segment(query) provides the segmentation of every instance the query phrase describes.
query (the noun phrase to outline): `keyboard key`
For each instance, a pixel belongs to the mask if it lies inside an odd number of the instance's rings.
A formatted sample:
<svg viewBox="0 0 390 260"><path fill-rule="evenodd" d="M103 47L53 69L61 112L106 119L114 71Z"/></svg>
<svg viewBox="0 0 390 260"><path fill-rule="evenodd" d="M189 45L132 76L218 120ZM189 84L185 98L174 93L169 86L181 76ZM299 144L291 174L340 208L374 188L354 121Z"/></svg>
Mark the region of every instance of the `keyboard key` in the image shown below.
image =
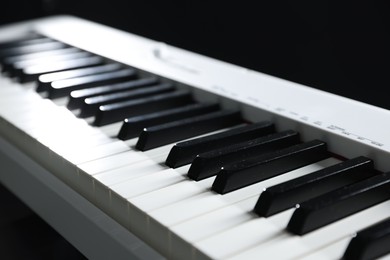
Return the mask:
<svg viewBox="0 0 390 260"><path fill-rule="evenodd" d="M31 35L26 35L26 37L21 38L13 40L0 43L0 49L4 49L22 46L25 45L39 44L42 43L49 42L53 41L53 40L40 35L34 34L29 34Z"/></svg>
<svg viewBox="0 0 390 260"><path fill-rule="evenodd" d="M139 137L136 148L143 151L147 150L188 138L235 125L242 123L240 112L238 111L225 110L180 120L146 128L142 132Z"/></svg>
<svg viewBox="0 0 390 260"><path fill-rule="evenodd" d="M40 75L38 79L38 85L36 91L41 92L48 91L52 82L62 80L79 77L96 74L107 72L115 71L121 69L122 65L118 63L110 63L108 64L100 65L77 69L68 70L59 72L56 72Z"/></svg>
<svg viewBox="0 0 390 260"><path fill-rule="evenodd" d="M182 90L179 90L174 92L161 94L149 97L142 98L134 100L120 102L112 104L104 105L100 107L93 123L93 125L97 126L101 126L124 120L124 119L128 117L141 115L150 113L162 110L185 105L193 102L190 92Z"/></svg>
<svg viewBox="0 0 390 260"><path fill-rule="evenodd" d="M335 221L387 200L390 198L390 171L364 180L359 182L319 196L299 204L288 224L288 230L293 233L299 235L303 235Z"/></svg>
<svg viewBox="0 0 390 260"><path fill-rule="evenodd" d="M87 52L79 51L80 52L67 53L63 54L51 55L52 56L38 58L19 61L12 64L8 71L10 77L23 77L23 73L24 69L29 67L36 66L40 66L46 64L61 63L76 59L85 58L92 56L93 55Z"/></svg>
<svg viewBox="0 0 390 260"><path fill-rule="evenodd" d="M313 173L266 189L261 195L254 209L257 214L261 216L267 217L293 207L297 204L330 191L335 190L349 184L362 180L371 176L375 173L373 170L374 164L371 159L364 157L358 157L353 159L345 161Z"/></svg>
<svg viewBox="0 0 390 260"><path fill-rule="evenodd" d="M219 104L205 104L197 103L195 104L191 104L187 106L166 110L159 112L129 118L125 119L118 135L118 138L122 140L127 140L139 136L143 129L148 127L178 120L215 111L219 109Z"/></svg>
<svg viewBox="0 0 390 260"><path fill-rule="evenodd" d="M257 138L264 135L272 133L275 131L274 126L270 121L264 121L240 127L234 128L228 131L191 140L178 143L171 150L168 156L165 164L173 168L176 168L190 163L198 154L226 146L226 143L233 144Z"/></svg>
<svg viewBox="0 0 390 260"><path fill-rule="evenodd" d="M49 57L57 55L62 55L66 54L77 53L81 51L80 49L71 47L67 47L69 48L65 48L59 49L40 52L21 55L8 57L4 59L2 66L2 71L5 72L9 71L9 70L13 69L13 65L18 62L20 62L28 60L32 60Z"/></svg>
<svg viewBox="0 0 390 260"><path fill-rule="evenodd" d="M148 88L142 88L114 93L91 97L85 99L82 105L81 110L80 117L85 117L92 116L97 113L99 107L103 105L115 103L123 101L132 100L136 99L164 93L173 91L175 89L171 83L162 83L162 84L146 87ZM69 104L68 102L68 108L72 108Z"/></svg>
<svg viewBox="0 0 390 260"><path fill-rule="evenodd" d="M85 99L91 97L112 93L114 93L126 90L132 90L147 86L159 83L158 82L157 78L153 77L148 78L144 78L138 79L137 78L129 81L112 84L84 89L76 90L71 92L69 101L68 105L73 108L81 107ZM118 65L120 64L115 64Z"/></svg>
<svg viewBox="0 0 390 260"><path fill-rule="evenodd" d="M380 257L390 253L390 217L378 223L368 227L363 230L359 231L355 237L351 240L344 254L343 259L348 260L363 260L376 259Z"/></svg>
<svg viewBox="0 0 390 260"><path fill-rule="evenodd" d="M314 140L309 142L292 146L281 150L256 157L237 163L222 169L218 174L213 184L212 189L218 193L224 194L235 190L278 175L306 165L329 157L329 154L326 149L327 149L326 143L318 140Z"/></svg>
<svg viewBox="0 0 390 260"><path fill-rule="evenodd" d="M95 56L90 57L82 58L62 63L55 63L55 62L48 64L39 65L28 67L23 70L23 74L18 78L20 82L24 83L29 81L33 81L37 80L40 75L49 73L54 72L67 70L71 69L82 68L96 65L100 65L104 63L103 58Z"/></svg>
<svg viewBox="0 0 390 260"><path fill-rule="evenodd" d="M8 57L21 55L26 54L39 52L58 49L65 48L66 46L64 43L58 42L51 40L42 40L45 42L39 43L28 44L26 45L13 47L2 49L0 51L0 63L2 64L4 60Z"/></svg>
<svg viewBox="0 0 390 260"><path fill-rule="evenodd" d="M248 141L229 146L208 152L200 154L194 159L189 170L188 175L189 178L197 181L216 175L222 167L226 167L233 164L252 157L279 149L291 146L300 143L299 134L296 132L291 130L273 134Z"/></svg>
<svg viewBox="0 0 390 260"><path fill-rule="evenodd" d="M52 82L50 87L48 91L48 97L52 99L62 97L69 95L72 91L84 88L94 87L100 85L114 83L128 80L135 77L135 70L130 68L126 68L118 71L109 72L98 74L79 77L57 81Z"/></svg>

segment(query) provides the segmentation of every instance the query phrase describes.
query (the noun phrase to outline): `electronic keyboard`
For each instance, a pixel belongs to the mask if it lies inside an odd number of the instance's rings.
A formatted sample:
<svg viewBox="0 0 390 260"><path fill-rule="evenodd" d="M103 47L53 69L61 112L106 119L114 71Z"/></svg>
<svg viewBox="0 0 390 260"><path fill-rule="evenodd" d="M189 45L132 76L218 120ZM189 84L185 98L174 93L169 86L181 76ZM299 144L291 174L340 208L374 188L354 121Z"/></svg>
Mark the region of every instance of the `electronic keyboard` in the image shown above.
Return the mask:
<svg viewBox="0 0 390 260"><path fill-rule="evenodd" d="M0 181L90 259L341 259L390 258L390 111L217 60L72 16L54 16L0 27L0 61L2 72L0 80L0 158L3 170L0 175Z"/></svg>

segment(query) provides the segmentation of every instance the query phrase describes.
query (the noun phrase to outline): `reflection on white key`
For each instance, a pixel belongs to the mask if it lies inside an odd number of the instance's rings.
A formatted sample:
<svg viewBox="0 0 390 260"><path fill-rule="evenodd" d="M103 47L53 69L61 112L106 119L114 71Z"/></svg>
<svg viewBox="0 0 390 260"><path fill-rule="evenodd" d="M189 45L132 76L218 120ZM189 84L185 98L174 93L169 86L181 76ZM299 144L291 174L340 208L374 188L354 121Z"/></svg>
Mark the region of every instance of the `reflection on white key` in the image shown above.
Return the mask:
<svg viewBox="0 0 390 260"><path fill-rule="evenodd" d="M148 159L148 158L140 153L135 152L131 150L126 152L114 155L108 157L93 161L85 163L78 165L79 168L88 174L91 175L122 167L133 163Z"/></svg>
<svg viewBox="0 0 390 260"><path fill-rule="evenodd" d="M327 260L331 259L336 260L342 259L342 257L350 241L353 237L352 235L350 236L344 237L340 239L313 252L309 252L309 253L299 258L301 260L309 260L314 259L323 260Z"/></svg>
<svg viewBox="0 0 390 260"><path fill-rule="evenodd" d="M173 226L171 227L171 231L177 236L192 244L208 237L212 235L233 227L257 217L252 211L258 199L258 195L243 200L226 207L216 210Z"/></svg>
<svg viewBox="0 0 390 260"><path fill-rule="evenodd" d="M131 149L129 151L125 152L105 158L85 163L80 164L79 167L85 172L90 175L93 175L122 167L124 166L133 164L140 161L147 160L153 160L156 164L163 163L170 148L170 146L166 146L145 152L137 150Z"/></svg>
<svg viewBox="0 0 390 260"><path fill-rule="evenodd" d="M110 199L111 195L111 191L110 187L117 184L124 182L127 180L133 179L150 174L163 171L168 168L149 160L145 160L140 162L139 162L116 169L106 172L94 175L93 183L93 187L95 194L96 199L109 213L111 210L111 204ZM125 214L127 218L127 215L123 212L117 214Z"/></svg>
<svg viewBox="0 0 390 260"><path fill-rule="evenodd" d="M226 207L213 211L177 225L170 227L171 233L171 243L169 246L170 256L175 259L185 259L192 255L193 250L193 246L196 242L239 225L257 217L257 215L253 214L252 210L258 198L257 195Z"/></svg>
<svg viewBox="0 0 390 260"><path fill-rule="evenodd" d="M186 178L182 175L188 170L189 166L180 168L184 172L180 173L174 169L167 169L163 171L150 174L146 176L134 179L129 180L119 184L111 186L112 191L116 192L120 196L123 198L129 198L133 197L153 191L186 180Z"/></svg>
<svg viewBox="0 0 390 260"><path fill-rule="evenodd" d="M157 190L148 193L140 196L129 199L129 202L133 205L146 212L160 208L168 205L202 193L209 191L212 184L215 178L208 178L198 182L188 179L185 181Z"/></svg>
<svg viewBox="0 0 390 260"><path fill-rule="evenodd" d="M168 167L158 164L154 161L148 160L137 162L136 163L128 165L101 173L94 175L94 178L106 186L109 187L131 179L168 169Z"/></svg>
<svg viewBox="0 0 390 260"><path fill-rule="evenodd" d="M120 141L115 141L117 142L113 142L105 144L84 149L81 149L77 151L68 151L65 158L76 165L90 161L92 161L112 155L121 153L130 150L130 148Z"/></svg>
<svg viewBox="0 0 390 260"><path fill-rule="evenodd" d="M121 120L120 122L118 122L111 124L99 127L95 127L107 135L107 136L112 137L117 137L118 134L120 130L123 123Z"/></svg>
<svg viewBox="0 0 390 260"><path fill-rule="evenodd" d="M282 235L283 235L284 229L293 212L293 208L289 210L273 216L267 219L259 217L258 218L254 218L242 224L195 243L195 247L197 248L196 256L201 259L209 257L213 259L225 259L230 255L240 252L244 250L260 244L266 243ZM250 259L264 259L262 258L247 258ZM271 258L272 254L267 257ZM274 219L274 221L270 221L270 219Z"/></svg>

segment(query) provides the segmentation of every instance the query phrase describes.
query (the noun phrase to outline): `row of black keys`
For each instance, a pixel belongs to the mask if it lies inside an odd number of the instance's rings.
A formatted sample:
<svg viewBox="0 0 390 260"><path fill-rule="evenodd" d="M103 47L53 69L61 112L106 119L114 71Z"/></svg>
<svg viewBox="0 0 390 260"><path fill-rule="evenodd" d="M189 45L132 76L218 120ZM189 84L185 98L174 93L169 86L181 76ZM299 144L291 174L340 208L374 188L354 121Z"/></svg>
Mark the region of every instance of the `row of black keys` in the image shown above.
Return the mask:
<svg viewBox="0 0 390 260"><path fill-rule="evenodd" d="M139 136L137 147L142 150L146 150L215 130L238 125L244 123L238 111L221 110L217 104L202 104L194 101L189 92L176 90L172 83L160 83L155 76L140 78L137 71L114 62L108 62L103 58L53 40L40 36L30 39L0 45L0 60L3 71L23 82L38 81L37 92L47 92L49 98L55 98L69 96L68 108L81 110L79 117L95 116L94 124L98 126L120 121L126 118L118 137L123 140ZM305 143L300 143L299 134L293 131L276 132L272 124L268 122L259 122L217 134L176 144L172 149L166 161L167 165L174 168L187 164L192 164L187 176L196 181L216 175L212 189L217 192L223 194L281 174L303 166L329 157L325 143L317 140ZM389 199L389 173L375 173L372 160L364 157L358 157L296 179L269 188L261 194L254 211L261 216L268 217L299 204L287 226L290 231L297 234L304 234L344 217ZM364 232L370 235L363 244L367 247L360 255L367 254L370 247L377 247L369 256L387 253L377 243L389 242L389 222L377 224L386 227L379 235L376 226ZM345 255L354 254L364 247L360 241L362 236L358 236L351 243Z"/></svg>

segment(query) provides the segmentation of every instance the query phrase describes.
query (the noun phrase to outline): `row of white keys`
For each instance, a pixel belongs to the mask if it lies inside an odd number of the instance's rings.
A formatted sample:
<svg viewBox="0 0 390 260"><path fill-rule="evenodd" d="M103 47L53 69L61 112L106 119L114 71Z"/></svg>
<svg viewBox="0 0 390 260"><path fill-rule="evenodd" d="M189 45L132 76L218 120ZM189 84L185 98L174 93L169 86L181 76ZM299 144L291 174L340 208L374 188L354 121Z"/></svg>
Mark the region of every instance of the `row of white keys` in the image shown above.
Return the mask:
<svg viewBox="0 0 390 260"><path fill-rule="evenodd" d="M2 112L9 122L13 123L19 128L23 130L30 136L35 138L54 151L76 165L111 155L130 150L128 146L121 141L110 138L99 130L91 127L83 121L74 117L74 115L65 108L54 105L51 101L43 99L33 91L25 91L18 86L11 82L7 91L11 93L7 97L8 104L4 105ZM10 104L19 104L15 106L10 106Z"/></svg>
<svg viewBox="0 0 390 260"><path fill-rule="evenodd" d="M98 198L97 202L103 201L103 202L108 200L110 195L110 190L107 185L99 181L94 177L100 174L105 174L107 180L110 181L110 175L113 175L117 179L118 177L123 180L132 178L132 173L136 172L138 175L141 171L143 175L157 171L161 171L165 167L158 162L163 161L170 147L167 146L157 150L145 152L132 149L126 152L117 154L79 165L80 169L79 179L79 183L83 188L85 190L89 190L94 198ZM143 166L142 162L148 162L145 169L137 166ZM151 164L155 165L152 167L147 167ZM102 205L102 207L107 208L107 205ZM134 176L135 179L138 176ZM137 140L132 140L133 142Z"/></svg>
<svg viewBox="0 0 390 260"><path fill-rule="evenodd" d="M30 111L22 115L18 119L17 126L24 130L26 130L28 134L47 146L51 149L71 162L77 164L88 161L129 150L129 148L122 142L112 140L89 126L83 122L75 119L73 115L63 108L58 107L51 105L50 101L44 100L41 103L48 105L40 107L43 109L34 108ZM30 120L23 119L28 117Z"/></svg>
<svg viewBox="0 0 390 260"><path fill-rule="evenodd" d="M166 157L172 147L172 144L165 146L148 151L144 152L135 151L136 154L140 154L144 156L142 160L136 161L126 161L123 163L129 163L118 167L118 164L111 164L114 168L102 172L97 169L97 172L91 171L88 173L94 176L98 183L104 184L104 186L110 187L114 185L122 183L130 179L141 177L150 174L168 169L170 169L163 163ZM124 142L131 147L135 147L134 146L137 140L136 138Z"/></svg>
<svg viewBox="0 0 390 260"><path fill-rule="evenodd" d="M36 110L37 120L30 120L34 126L28 126L35 129L34 130L33 136L38 134L44 143L50 143L50 146L61 155L64 156L64 148L66 149L70 148L69 153L64 157L82 168L83 168L85 162L94 161L86 165L95 165L98 170L108 170L106 162L110 162L113 167L121 166L118 164L116 159L122 160L125 165L138 161L144 160L158 156L167 155L172 146L172 145L145 152L141 152L130 148L135 146L136 142L136 139L125 142L118 140L106 144L104 143L94 147L93 151L88 151L89 147L86 149L81 149L80 146L85 143L85 136L81 135L77 140L78 129L74 131L70 130L65 131L69 133L64 133L64 136L68 139L76 138L76 144L81 144L67 146L67 140L65 141L59 142L57 136L47 138L51 131L59 135L63 133L56 133L57 129L55 123L53 127L42 124L48 121L52 123L54 121L39 117L41 112ZM66 114L71 120L75 121L74 115L64 108L60 108L64 114L63 116L58 115L59 113L53 111L54 119L59 118L60 122L64 120ZM118 132L121 123L118 123L102 127L103 131L106 135L107 128L109 132ZM117 155L101 161L95 161L98 159L105 157L109 157L109 155ZM31 115L24 115L24 118L35 118ZM73 147L78 147L79 151L75 151ZM87 129L94 129L87 125ZM108 142L102 138L101 138L103 142ZM133 158L135 160L129 160L129 157ZM107 167L101 167L103 163ZM95 171L88 171L93 174ZM98 132L102 132L100 127ZM91 136L94 133L90 133Z"/></svg>
<svg viewBox="0 0 390 260"><path fill-rule="evenodd" d="M105 201L102 206L105 210L119 216L119 218L127 220L128 216L120 216L129 206L127 199L144 194L150 194L151 198L154 191L162 189L167 194L171 194L170 200L159 200L159 207L182 199L183 197L175 197L164 187L169 187L175 184L180 183L178 187L183 184L182 189L186 191L188 196L200 193L198 187L196 190L191 188L188 184L192 185L192 181L188 181L186 175L190 165L175 169L171 169L163 164L174 143L165 146L144 152L138 152L142 156L147 156L150 158L139 160L137 153L127 154L125 153L95 161L80 167L85 171L85 175L90 175L94 185L96 200L100 202ZM207 185L207 187L211 187L211 180L207 180ZM214 132L205 135L212 134L221 131L221 130ZM130 213L130 219L135 217ZM107 197L112 198L107 202ZM146 220L145 215L142 220ZM113 205L119 205L119 208ZM203 192L205 191L206 187L204 187ZM130 157L135 155L135 158Z"/></svg>
<svg viewBox="0 0 390 260"><path fill-rule="evenodd" d="M106 136L96 129L96 135L90 126L87 126L85 122L74 118L74 115L66 109L61 107L50 106L51 101L42 100L38 94L32 92L28 93L17 84L11 83L9 89L15 90L19 90L23 93L18 93L12 92L9 101L12 102L17 102L23 106L17 106L17 109L23 108L20 114L22 118L18 119L18 126L24 129L28 128L31 136L41 138L43 143L51 143L49 146L75 164L78 164L121 152L129 150L127 146L118 140L112 139ZM92 151L87 149L99 144L106 144L105 147L101 147ZM49 107L42 107L42 110L36 106L43 103ZM56 127L58 123L62 123L67 128ZM33 109L28 105L21 101L25 101L33 104ZM94 135L98 138L90 139L85 137ZM63 131L67 132L63 135L61 141L60 135ZM65 125L66 123L65 119L69 119L69 125ZM79 151L74 150L75 145L76 143ZM82 130L88 131L83 135ZM86 150L81 148L85 144ZM64 152L65 149L69 149L67 153ZM88 143L89 139L94 142ZM43 113L47 111L50 115ZM7 103L8 111L10 106ZM76 126L77 121L80 125ZM64 130L59 133L58 130ZM30 130L34 127L34 131Z"/></svg>
<svg viewBox="0 0 390 260"><path fill-rule="evenodd" d="M65 111L61 108L51 105L50 101L44 100L36 106L32 107L27 113L17 116L16 118L11 115L6 120L12 122L21 129L25 131L29 136L35 138L40 142L58 154L74 164L85 162L129 150L129 147L122 142L112 140L106 136L81 121L78 121L72 116L67 117ZM26 121L25 118L35 118L35 120Z"/></svg>
<svg viewBox="0 0 390 260"><path fill-rule="evenodd" d="M147 212L146 208L152 209L164 206L203 192L211 185L212 181L210 180L203 182L203 189L199 190L199 185L195 185L194 182L188 180L185 176L190 166L184 166L177 169L172 169L164 167L159 171L137 178L128 180L119 184L113 185L107 188L116 193L119 197L124 199L129 205L129 216L132 220L129 224L129 228L133 230L136 228L141 233L146 231ZM143 197L145 203L141 207L137 204L139 196ZM159 194L159 199L155 200L155 193ZM119 209L112 209L117 211Z"/></svg>
<svg viewBox="0 0 390 260"><path fill-rule="evenodd" d="M353 238L354 234L353 234L349 236L346 236L330 244L326 245L303 256L298 257L301 260L308 260L312 259L321 260L337 260L342 259L342 256L352 238Z"/></svg>
<svg viewBox="0 0 390 260"><path fill-rule="evenodd" d="M260 244L254 247L226 259L234 260L245 259L261 259L271 256L276 259L299 259L307 256L311 254L319 254L318 250L325 248L324 254L327 250L325 249L335 243L345 244L346 240L350 239L354 233L366 227L376 223L388 217L389 213L390 201L386 201L345 218L302 236L298 236L287 233L286 231L280 230L280 234L272 239L268 243ZM338 260L343 255L345 248L338 252L330 251L327 252L331 256L337 255ZM262 230L256 230L260 237L262 234ZM340 250L337 246L331 249Z"/></svg>
<svg viewBox="0 0 390 260"><path fill-rule="evenodd" d="M131 164L105 172L96 174L91 177L93 182L93 187L95 199L99 204L101 208L107 212L112 212L112 208L110 200L111 195L111 191L110 186L132 179L155 173L167 168L160 164L159 164L152 160L142 160Z"/></svg>
<svg viewBox="0 0 390 260"><path fill-rule="evenodd" d="M205 215L200 217L204 220L198 222L198 218L192 219L175 226L171 228L179 239L187 242L203 252L202 254L210 255L214 258L223 258L232 253L240 251L244 248L252 246L259 242L256 235L247 237L244 239L240 235L240 229L256 229L258 225L267 225L271 218L266 220L255 215L251 212L256 202L264 188L305 175L322 168L335 164L338 160L331 158L318 163L313 164L259 183L253 186L258 188L256 193L233 205L226 208L222 208L222 211L218 210L209 214L216 222L208 222ZM273 217L281 220L276 221L281 223L291 215L288 210L286 213ZM221 243L221 237L230 236L231 238L227 244ZM240 222L240 225L225 226L224 222ZM249 187L243 190L247 189L249 192ZM270 224L269 230L272 226Z"/></svg>
<svg viewBox="0 0 390 260"><path fill-rule="evenodd" d="M88 190L93 190L97 203L103 201L102 208L107 209L112 208L112 202L107 202L107 196L112 197L111 191L118 193L114 198L125 198L135 196L155 190L184 180L183 174L188 172L188 166L178 170L169 169L165 164L165 159L174 145L173 143L146 151L138 151L135 147L138 138L124 141L132 150L78 165L80 169L80 179L79 183L86 186ZM104 132L111 131L111 127L120 127L116 122L115 126L108 125ZM228 129L224 129L202 135L201 136L217 133ZM199 138L200 136L190 138Z"/></svg>
<svg viewBox="0 0 390 260"><path fill-rule="evenodd" d="M93 191L93 199L103 210L110 213L119 222L128 227L129 218L128 211L128 203L125 197L131 197L150 192L185 180L184 174L186 174L189 166L186 166L178 170L171 169L164 164L166 157L174 144L170 144L157 148L142 152L135 149L136 139L132 139L124 142L135 150L115 155L105 158L79 165L80 168L79 183L84 186ZM211 134L226 130L222 129L205 135Z"/></svg>
<svg viewBox="0 0 390 260"><path fill-rule="evenodd" d="M79 165L80 169L89 175L94 175L107 172L113 170L128 166L134 163L145 160L151 160L155 162L153 163L164 165L165 160L169 153L171 149L175 144L170 144L166 145L146 151L140 151L135 148L136 143L139 138L135 138L124 142L134 150L105 158L101 160L98 160ZM120 130L117 129L121 127L121 123L115 123L115 124L99 127L101 131L108 135L112 132L112 129ZM224 129L202 135L194 137L187 139L187 140L216 133L227 130L228 129Z"/></svg>
<svg viewBox="0 0 390 260"><path fill-rule="evenodd" d="M138 224L137 227L148 231L154 234L153 241L149 241L155 246L160 246L159 250L166 254L170 254L170 229L174 229L176 225L180 225L188 221L188 230L182 226L180 228L186 232L179 233L183 240L188 241L190 245L194 239L192 235L191 228L195 228L199 236L203 236L198 232L204 232L207 234L214 229L213 225L205 228L193 225L192 221L196 222L203 215L229 206L240 201L259 195L263 188L279 183L286 180L300 176L332 164L338 161L334 159L330 159L317 164L306 167L269 180L224 195L220 195L210 191L211 184L214 178L210 178L202 181L196 182L188 179L182 176L183 180L177 183L138 197L131 198L132 192L124 189L118 193L123 197L128 197L130 217L141 212L147 217L144 220L140 219L138 223L145 223L143 227ZM175 177L180 180L172 168L166 179L170 174L173 182ZM153 176L148 176L144 178L145 182ZM215 232L219 232L220 228L215 226ZM246 217L244 210L238 211ZM114 191L116 187L111 187Z"/></svg>

